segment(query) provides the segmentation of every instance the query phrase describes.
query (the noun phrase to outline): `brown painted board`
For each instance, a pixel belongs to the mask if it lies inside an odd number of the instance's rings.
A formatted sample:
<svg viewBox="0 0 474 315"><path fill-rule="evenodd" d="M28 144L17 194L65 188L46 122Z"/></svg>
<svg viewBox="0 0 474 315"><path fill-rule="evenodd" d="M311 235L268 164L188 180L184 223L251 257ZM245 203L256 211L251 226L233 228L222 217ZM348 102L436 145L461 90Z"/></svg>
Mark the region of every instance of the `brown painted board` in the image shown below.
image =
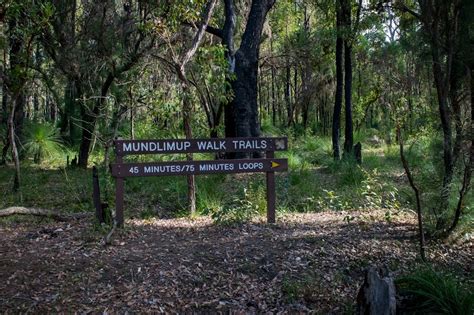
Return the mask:
<svg viewBox="0 0 474 315"><path fill-rule="evenodd" d="M112 175L117 178L128 177L155 176L190 175L215 174L218 173L243 173L266 172L277 172L286 171L288 167L287 159L238 159L234 160L220 160L198 161L161 162L157 163L117 163L111 165Z"/></svg>
<svg viewBox="0 0 474 315"><path fill-rule="evenodd" d="M155 154L178 153L222 152L245 152L268 151L285 151L288 147L288 141L286 137L272 138L265 137L261 138L235 138L213 139L171 139L149 140L114 140L116 154L121 156L135 154Z"/></svg>

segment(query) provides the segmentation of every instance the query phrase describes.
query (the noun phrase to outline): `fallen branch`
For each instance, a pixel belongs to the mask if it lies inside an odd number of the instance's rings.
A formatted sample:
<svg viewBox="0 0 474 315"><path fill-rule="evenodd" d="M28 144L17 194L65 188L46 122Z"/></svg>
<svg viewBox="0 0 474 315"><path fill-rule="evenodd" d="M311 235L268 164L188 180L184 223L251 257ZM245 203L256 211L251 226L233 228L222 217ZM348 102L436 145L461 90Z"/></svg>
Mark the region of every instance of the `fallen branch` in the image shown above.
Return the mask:
<svg viewBox="0 0 474 315"><path fill-rule="evenodd" d="M111 238L116 229L117 225L117 221L115 219L113 225L113 226L110 232L104 237L103 241L103 245L106 246L111 244Z"/></svg>
<svg viewBox="0 0 474 315"><path fill-rule="evenodd" d="M67 221L73 219L79 219L89 217L93 214L91 213L77 213L64 215L52 210L46 209L36 208L16 207L16 206L0 210L0 217L5 217L13 215L28 215L44 217L48 217L57 221Z"/></svg>

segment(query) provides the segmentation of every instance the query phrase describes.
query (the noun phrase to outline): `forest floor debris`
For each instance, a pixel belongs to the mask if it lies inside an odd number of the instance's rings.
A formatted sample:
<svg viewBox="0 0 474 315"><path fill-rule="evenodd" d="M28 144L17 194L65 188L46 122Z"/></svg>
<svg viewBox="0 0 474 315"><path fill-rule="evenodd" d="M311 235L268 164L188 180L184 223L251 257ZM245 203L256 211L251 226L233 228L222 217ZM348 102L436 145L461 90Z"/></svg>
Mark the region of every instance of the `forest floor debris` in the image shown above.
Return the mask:
<svg viewBox="0 0 474 315"><path fill-rule="evenodd" d="M210 311L277 312L295 312L350 313L365 269L368 265L385 263L395 275L406 273L419 265L415 217L412 212L392 211L388 221L385 210L349 212L327 212L285 215L274 225L265 225L263 221L231 226L215 226L209 218L187 219L135 219L126 221L126 228L115 233L110 247L102 247L101 242L103 235L93 228L90 220L51 223L25 222L0 222L0 312L22 313L83 312L189 312L206 313ZM468 279L472 276L473 242L458 245L428 242L428 259L436 265L448 268Z"/></svg>

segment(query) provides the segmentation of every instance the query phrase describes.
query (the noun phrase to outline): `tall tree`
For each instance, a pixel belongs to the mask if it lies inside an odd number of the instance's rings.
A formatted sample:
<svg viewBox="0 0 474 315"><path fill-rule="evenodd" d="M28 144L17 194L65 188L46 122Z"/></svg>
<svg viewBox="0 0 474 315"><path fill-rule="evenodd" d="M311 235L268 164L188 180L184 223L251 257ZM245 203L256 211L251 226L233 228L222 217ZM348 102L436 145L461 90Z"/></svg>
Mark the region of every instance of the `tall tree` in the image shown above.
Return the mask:
<svg viewBox="0 0 474 315"><path fill-rule="evenodd" d="M251 4L246 26L239 48L235 54L235 64L234 69L235 78L232 82L232 88L234 97L230 104L228 104L225 111L226 120L225 132L227 137L256 137L260 136L260 128L258 116L257 91L257 84L259 53L263 27L267 14L274 4L276 0L253 0ZM226 21L226 24L230 23Z"/></svg>
<svg viewBox="0 0 474 315"><path fill-rule="evenodd" d="M197 51L204 37L206 30L211 18L217 0L209 0L206 5L202 16L202 20L198 29L194 37L191 45L181 58L175 61L175 67L178 77L181 82L181 86L183 94L183 122L186 139L192 139L193 137L191 125L192 107L190 96L190 84L187 76L186 67ZM196 199L195 194L196 190L195 179L194 175L187 175L188 193L188 207L191 214L195 214L196 208ZM192 154L187 154L187 160L192 162L193 158Z"/></svg>
<svg viewBox="0 0 474 315"><path fill-rule="evenodd" d="M17 192L20 188L20 162L18 141L20 141L23 126L25 99L24 86L28 79L28 69L32 51L32 44L34 37L34 30L26 24L26 16L30 3L27 1L21 1L14 3L10 3L6 12L8 28L8 44L9 66L3 77L5 92L10 104L7 108L8 112L7 129L7 142L4 147L2 160L5 160L7 150L10 146L15 168L15 173L13 185L13 190ZM35 16L33 11L30 16Z"/></svg>
<svg viewBox="0 0 474 315"><path fill-rule="evenodd" d="M345 35L344 38L344 90L345 112L345 129L344 154L348 156L352 154L353 148L353 130L352 107L352 74L353 70L352 61L352 39L354 35L352 29L351 12L352 8L351 3L352 0L343 0L342 11Z"/></svg>
<svg viewBox="0 0 474 315"><path fill-rule="evenodd" d="M437 220L436 225L436 231L444 235L454 230L464 205L463 200L469 190L472 170L472 117L467 117L463 120L460 89L462 80L470 82L469 63L470 57L465 58L465 51L472 51L472 45L466 50L466 43L472 43L472 38L463 38L469 32L468 21L472 19L472 6L469 1L457 0L418 0L419 11L411 8L403 0L396 3L401 10L410 13L421 22L423 32L430 51L432 77L436 91L438 112L443 140L443 170L439 202L436 211ZM463 169L460 189L456 208L454 212L454 219L450 220L451 214L450 201L457 168ZM464 150L462 144L467 138L470 145ZM472 101L469 105L472 116ZM460 26L465 27L461 31Z"/></svg>
<svg viewBox="0 0 474 315"><path fill-rule="evenodd" d="M110 0L99 2L83 2L79 11L75 0L45 0L46 4L53 6L57 12L54 17L50 27L44 27L42 31L42 44L57 68L67 79L68 83L65 95L66 105L80 108L80 118L81 138L79 150L79 166L87 167L93 137L98 119L103 113L107 100L109 91L115 80L131 69L148 53L155 43L155 38L145 26L155 17L155 11L153 6L147 1L136 1L124 2L121 6ZM68 114L68 108L66 108L66 123L70 125Z"/></svg>
<svg viewBox="0 0 474 315"><path fill-rule="evenodd" d="M342 108L343 96L343 91L344 87L343 80L344 77L343 66L344 41L343 36L343 5L342 1L346 0L336 0L336 34L337 32L336 45L335 57L336 65L336 83L335 100L333 114L332 132L332 136L333 156L335 160L340 160L340 120Z"/></svg>

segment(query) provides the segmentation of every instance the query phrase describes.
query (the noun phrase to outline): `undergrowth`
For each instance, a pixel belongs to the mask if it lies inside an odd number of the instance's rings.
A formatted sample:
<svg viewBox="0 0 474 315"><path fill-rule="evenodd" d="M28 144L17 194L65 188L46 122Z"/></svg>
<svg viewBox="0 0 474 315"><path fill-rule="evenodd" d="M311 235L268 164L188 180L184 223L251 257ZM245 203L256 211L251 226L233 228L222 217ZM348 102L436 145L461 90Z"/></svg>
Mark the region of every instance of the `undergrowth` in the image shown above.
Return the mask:
<svg viewBox="0 0 474 315"><path fill-rule="evenodd" d="M315 212L327 210L341 211L364 209L368 210L377 208L394 209L413 208L415 201L400 163L398 148L394 146L372 146L363 142L363 162L361 167L352 159L332 160L331 140L308 133L297 137L289 133L289 151L276 153L276 157L288 158L289 172L276 174L277 212ZM73 156L71 151L66 149L58 154L47 156L39 165L26 158L22 163L23 199L21 205L58 209L68 212L93 211L91 171L74 168L65 168L66 155ZM265 174L221 175L196 176L197 190L197 210L199 214L210 215L217 223L241 222L266 213ZM185 176L128 178L125 185L125 209L127 217L170 217L187 215L187 186ZM429 229L433 201L429 198L439 193L438 187L432 184L439 175L436 171L438 161L428 161L424 154L425 150L436 150L438 146L426 137L407 145L407 156L413 168L416 182L423 188L422 194L427 214L427 224ZM104 152L97 150L91 157L91 162L99 167L102 200L114 208L114 180L106 171L103 165ZM10 191L14 172L11 166L0 166L0 193L3 197L0 201L1 208L19 204L20 199ZM147 155L133 159L137 161L183 159L184 155ZM465 218L472 217L473 198L471 193L466 199ZM196 160L213 158L212 154L195 154ZM141 130L141 135L154 136L151 130ZM267 135L279 134L276 130L267 127ZM464 219L459 226L470 228ZM363 135L359 135L359 140L363 140ZM456 196L453 192L453 204Z"/></svg>
<svg viewBox="0 0 474 315"><path fill-rule="evenodd" d="M425 267L418 270L409 275L402 277L397 280L397 287L405 302L403 306L405 312L413 314L451 314L453 315L474 314L474 295L473 291L474 287L469 287L460 283L460 281L451 273L436 271L429 267Z"/></svg>

